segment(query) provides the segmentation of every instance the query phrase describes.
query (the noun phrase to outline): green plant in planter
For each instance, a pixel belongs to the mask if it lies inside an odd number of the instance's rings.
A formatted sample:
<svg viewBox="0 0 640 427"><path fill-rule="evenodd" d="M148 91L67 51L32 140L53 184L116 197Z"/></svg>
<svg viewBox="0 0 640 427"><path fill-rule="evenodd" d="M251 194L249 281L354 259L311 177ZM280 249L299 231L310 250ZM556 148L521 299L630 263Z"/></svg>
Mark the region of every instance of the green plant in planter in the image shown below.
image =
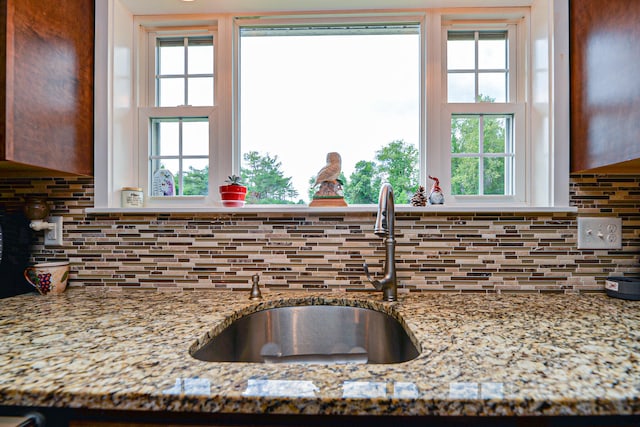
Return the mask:
<svg viewBox="0 0 640 427"><path fill-rule="evenodd" d="M244 206L247 191L247 187L242 184L240 176L234 175L229 176L225 181L226 185L221 185L219 188L223 205L229 207L239 207Z"/></svg>
<svg viewBox="0 0 640 427"><path fill-rule="evenodd" d="M241 181L241 177L234 174L230 176L229 175L227 180L224 181L230 185L236 185L240 186L243 185Z"/></svg>

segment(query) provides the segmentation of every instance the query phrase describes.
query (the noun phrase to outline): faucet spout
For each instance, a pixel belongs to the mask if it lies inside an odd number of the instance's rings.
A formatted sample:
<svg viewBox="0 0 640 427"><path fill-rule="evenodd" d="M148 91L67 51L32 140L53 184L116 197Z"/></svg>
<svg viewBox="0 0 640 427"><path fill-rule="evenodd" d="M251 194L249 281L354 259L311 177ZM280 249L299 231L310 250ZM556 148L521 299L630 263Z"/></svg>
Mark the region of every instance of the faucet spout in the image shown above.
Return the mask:
<svg viewBox="0 0 640 427"><path fill-rule="evenodd" d="M384 183L380 190L377 214L373 232L380 237L385 237L385 244L386 248L384 270L384 277L380 280L373 279L369 272L366 262L363 266L367 278L374 286L378 290L383 291L383 301L397 301L397 281L395 261L395 220L394 199L392 186L388 183Z"/></svg>

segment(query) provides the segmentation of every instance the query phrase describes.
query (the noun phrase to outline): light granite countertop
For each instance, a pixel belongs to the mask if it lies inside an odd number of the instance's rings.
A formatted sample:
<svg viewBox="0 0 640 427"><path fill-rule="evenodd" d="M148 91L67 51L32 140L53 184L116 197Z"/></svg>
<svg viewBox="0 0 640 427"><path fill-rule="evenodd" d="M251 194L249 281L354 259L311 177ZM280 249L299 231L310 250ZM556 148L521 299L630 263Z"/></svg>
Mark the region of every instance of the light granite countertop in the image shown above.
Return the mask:
<svg viewBox="0 0 640 427"><path fill-rule="evenodd" d="M243 413L373 415L578 415L640 414L640 303L613 299L603 294L579 295L417 294L401 295L399 303L381 303L379 293L337 293L267 292L259 303L248 300L248 292L210 291L176 292L112 291L71 288L60 296L23 295L0 301L0 405L60 407L126 410ZM212 363L196 360L189 355L190 346L228 324L232 318L273 306L309 304L344 304L367 307L386 312L401 320L422 350L413 361L393 365Z"/></svg>

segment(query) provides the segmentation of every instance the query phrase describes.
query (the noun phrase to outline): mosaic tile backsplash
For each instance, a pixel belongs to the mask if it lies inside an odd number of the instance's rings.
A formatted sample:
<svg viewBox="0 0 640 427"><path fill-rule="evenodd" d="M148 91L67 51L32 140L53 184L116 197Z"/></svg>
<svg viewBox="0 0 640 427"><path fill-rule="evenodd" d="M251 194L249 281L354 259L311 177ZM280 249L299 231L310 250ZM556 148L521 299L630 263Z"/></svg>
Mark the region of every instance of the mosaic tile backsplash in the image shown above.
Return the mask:
<svg viewBox="0 0 640 427"><path fill-rule="evenodd" d="M251 275L259 273L262 286L268 288L322 291L372 289L365 279L361 264L366 261L378 277L381 273L384 257L383 240L372 233L374 213L317 214L271 213L200 214L86 214L84 208L93 207L93 178L4 179L0 180L0 207L7 211L20 209L25 195L45 196L53 206L51 214L64 216L64 247L51 248L42 246L43 233L37 233L32 262L70 260L71 264L70 286L89 286L162 290L226 289L249 290ZM399 292L421 291L488 292L557 292L602 291L606 276L640 275L640 175L576 175L571 177L571 203L578 208L578 213L529 214L525 213L480 213L456 214L412 212L397 213L396 227ZM622 250L577 250L577 216L619 216L624 224Z"/></svg>

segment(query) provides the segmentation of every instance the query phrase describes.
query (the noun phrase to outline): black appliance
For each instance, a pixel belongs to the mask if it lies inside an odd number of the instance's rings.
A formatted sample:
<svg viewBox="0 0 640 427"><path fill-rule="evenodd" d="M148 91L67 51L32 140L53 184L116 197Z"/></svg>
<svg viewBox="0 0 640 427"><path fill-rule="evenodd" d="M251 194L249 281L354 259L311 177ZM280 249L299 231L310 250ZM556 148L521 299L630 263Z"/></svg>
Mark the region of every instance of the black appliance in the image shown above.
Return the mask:
<svg viewBox="0 0 640 427"><path fill-rule="evenodd" d="M33 242L33 233L29 226L30 221L23 213L7 213L0 210L0 298L4 298L35 291L34 289L24 278L23 272L29 264L31 250Z"/></svg>
<svg viewBox="0 0 640 427"><path fill-rule="evenodd" d="M629 300L640 300L640 277L635 278L633 277L608 277L605 282L605 292L611 297Z"/></svg>

